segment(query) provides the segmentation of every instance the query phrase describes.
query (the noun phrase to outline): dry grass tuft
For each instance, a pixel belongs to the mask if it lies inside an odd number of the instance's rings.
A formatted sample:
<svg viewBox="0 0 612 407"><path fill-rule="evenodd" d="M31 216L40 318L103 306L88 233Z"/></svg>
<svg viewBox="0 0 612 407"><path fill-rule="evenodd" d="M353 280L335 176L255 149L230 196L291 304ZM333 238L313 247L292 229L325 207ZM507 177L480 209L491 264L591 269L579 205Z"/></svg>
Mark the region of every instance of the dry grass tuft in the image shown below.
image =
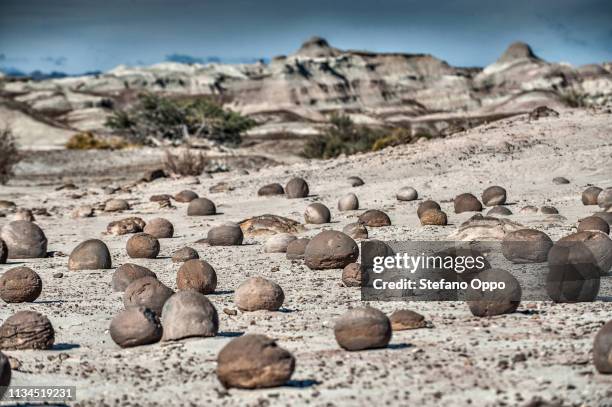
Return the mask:
<svg viewBox="0 0 612 407"><path fill-rule="evenodd" d="M183 149L182 153L175 155L167 151L165 152L164 168L166 172L172 176L178 177L185 176L198 176L202 174L208 163L207 158L200 152L195 153L189 148L187 147Z"/></svg>
<svg viewBox="0 0 612 407"><path fill-rule="evenodd" d="M14 166L20 161L22 157L18 150L15 138L10 130L8 128L0 130L0 184L5 185L14 174Z"/></svg>

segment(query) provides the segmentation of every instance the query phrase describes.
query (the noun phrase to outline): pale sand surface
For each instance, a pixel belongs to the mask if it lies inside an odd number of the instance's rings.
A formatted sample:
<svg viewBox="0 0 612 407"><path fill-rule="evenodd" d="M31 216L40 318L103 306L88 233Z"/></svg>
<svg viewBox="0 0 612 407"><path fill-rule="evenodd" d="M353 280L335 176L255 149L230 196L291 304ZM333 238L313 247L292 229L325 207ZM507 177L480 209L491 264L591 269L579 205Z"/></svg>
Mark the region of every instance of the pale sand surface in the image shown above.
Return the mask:
<svg viewBox="0 0 612 407"><path fill-rule="evenodd" d="M612 377L597 374L590 361L593 336L602 324L612 318L612 303L559 305L543 302L522 304L518 313L485 319L473 317L464 303L380 302L370 304L388 313L405 306L425 315L434 328L395 332L388 349L349 353L338 348L333 335L333 321L349 307L361 305L359 289L342 287L339 270L312 271L300 263L286 260L284 254L263 254L263 238L248 238L241 247L210 247L197 243L217 221L239 221L250 216L271 213L302 221L302 213L310 201L326 203L332 213L332 224L307 226L306 237L328 228L339 230L363 211L337 212L337 200L349 191L358 194L362 209L375 208L388 212L394 226L369 230L371 238L385 240L442 240L472 214L454 215L451 198L464 191L479 195L490 184L507 188L513 220L546 232L555 240L575 230L575 222L599 208L581 205L580 194L589 184L612 187L612 116L609 112L561 111L561 118L547 118L532 122L521 116L485 125L454 137L328 161L313 161L252 171L247 175L234 171L200 178L201 185L187 185L185 180L162 179L111 196L128 199L134 208L122 214L97 213L96 218L72 219L70 213L77 205L102 203L111 197L100 190L107 184L79 182L79 191L54 191L58 183L20 182L0 189L0 199L14 200L21 207L47 207L52 217L38 216L37 221L48 237L50 250L68 254L82 240L99 237L110 247L115 267L128 261L147 266L166 284L175 289L176 265L169 258L175 250L189 244L217 270L219 292L209 296L220 314L220 334L217 338L196 339L125 349L118 348L108 334L109 321L123 307L121 294L110 289L112 270L68 272L66 256L25 261L43 278L43 293L34 304L3 304L0 313L2 321L17 310L35 310L48 316L56 330L56 348L48 351L5 351L22 364L13 374L13 385L76 385L78 405L459 405L525 405L535 397L571 405L599 406L612 405ZM257 391L224 390L214 375L217 352L234 336L243 333L263 333L278 339L279 345L291 351L298 361L289 386ZM175 238L162 240L160 258L153 260L129 260L124 248L129 236L104 235L108 222L129 216L165 217L175 225ZM256 274L274 280L283 287L286 298L282 312L222 313L223 308L235 309L233 292L241 281ZM177 209L162 209L147 200L151 194L174 193L190 188L216 202L220 216L186 217L186 204L176 203ZM417 202L397 202L394 194L401 186L414 186L422 197L438 200L450 218L448 227L421 227L416 216ZM305 199L266 198L255 195L258 188L270 182L286 183L293 176L303 176L309 183L312 196ZM544 215L518 215L518 209L525 205L554 205L566 220L550 222ZM209 187L224 180L235 190L210 194ZM366 185L352 189L345 178L358 174ZM554 176L567 176L571 184L553 185ZM76 192L89 192L78 201L67 197ZM0 267L1 271L17 265L17 260ZM524 354L526 361L515 360L517 354ZM10 213L0 224L10 221ZM62 271L63 278L52 277Z"/></svg>

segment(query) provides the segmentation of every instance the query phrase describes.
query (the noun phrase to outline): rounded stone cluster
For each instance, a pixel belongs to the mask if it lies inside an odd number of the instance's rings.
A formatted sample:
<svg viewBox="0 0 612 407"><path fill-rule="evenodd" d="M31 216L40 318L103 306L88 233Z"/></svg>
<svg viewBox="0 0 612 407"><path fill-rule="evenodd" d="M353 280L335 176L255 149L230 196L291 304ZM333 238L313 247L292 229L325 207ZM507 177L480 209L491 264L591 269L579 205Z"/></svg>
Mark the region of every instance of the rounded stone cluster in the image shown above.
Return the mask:
<svg viewBox="0 0 612 407"><path fill-rule="evenodd" d="M163 328L163 335L162 340L167 341L172 341L192 337L212 337L216 336L219 328L218 314L216 309L206 296L198 292L191 290L179 292L171 296L166 302L163 308L161 320Z"/></svg>
<svg viewBox="0 0 612 407"><path fill-rule="evenodd" d="M248 334L231 340L220 352L217 359L217 377L224 387L250 389L275 387L285 384L291 377L295 368L295 359L291 353L277 345L275 341L263 335L255 334Z"/></svg>
<svg viewBox="0 0 612 407"><path fill-rule="evenodd" d="M129 257L134 258L147 258L151 259L156 258L159 253L160 249L160 245L158 239L148 234L144 233L138 233L131 237L127 242L126 249Z"/></svg>
<svg viewBox="0 0 612 407"><path fill-rule="evenodd" d="M156 277L147 276L139 279L135 280L126 287L123 298L124 306L127 308L131 306L143 306L152 310L158 315L161 315L161 311L164 304L174 293L174 291L160 282Z"/></svg>
<svg viewBox="0 0 612 407"><path fill-rule="evenodd" d="M131 347L149 344L158 342L162 336L162 327L158 315L151 310L143 306L132 306L122 311L112 319L109 330L111 337L116 344L123 348Z"/></svg>
<svg viewBox="0 0 612 407"><path fill-rule="evenodd" d="M8 303L34 302L39 296L42 290L42 281L38 274L28 267L18 267L7 270L0 278L0 298Z"/></svg>
<svg viewBox="0 0 612 407"><path fill-rule="evenodd" d="M584 190L581 197L583 205L597 205L597 200L599 195L602 191L602 188L601 188L594 186L590 186Z"/></svg>
<svg viewBox="0 0 612 407"><path fill-rule="evenodd" d="M502 253L506 259L514 263L539 263L546 262L548 254L553 245L553 243L549 236L543 232L533 229L522 229L505 234L501 245Z"/></svg>
<svg viewBox="0 0 612 407"><path fill-rule="evenodd" d="M235 302L237 307L243 311L254 311L261 310L276 311L281 307L284 301L284 293L281 287L276 283L261 277L251 277L240 285L235 292Z"/></svg>
<svg viewBox="0 0 612 407"><path fill-rule="evenodd" d="M125 263L117 268L113 274L111 284L114 291L119 292L124 292L128 285L134 281L144 277L151 277L156 278L156 275L148 268L138 265L130 263Z"/></svg>
<svg viewBox="0 0 612 407"><path fill-rule="evenodd" d="M206 261L198 259L192 259L194 260L189 260L182 264L178 271L176 280L178 290L193 290L205 294L209 294L215 291L217 284L217 276L213 267Z"/></svg>
<svg viewBox="0 0 612 407"><path fill-rule="evenodd" d="M370 349L383 348L387 346L390 341L392 334L391 324L389 318L383 313L375 308L367 307L362 307L349 310L338 319L334 327L334 332L337 343L344 349L351 351L356 351Z"/></svg>
<svg viewBox="0 0 612 407"><path fill-rule="evenodd" d="M313 270L343 268L347 265L356 261L359 255L359 249L355 241L345 234L341 232L329 230L321 232L311 239L306 247L304 257L306 266Z"/></svg>
<svg viewBox="0 0 612 407"><path fill-rule="evenodd" d="M436 202L432 200L425 200L418 205L417 210L417 215L420 219L426 211L434 209L440 211L441 211L441 209L440 205Z"/></svg>
<svg viewBox="0 0 612 407"><path fill-rule="evenodd" d="M69 256L68 265L69 270L85 270L108 269L112 268L112 260L109 249L105 243L98 239L91 239L83 242L76 246Z"/></svg>

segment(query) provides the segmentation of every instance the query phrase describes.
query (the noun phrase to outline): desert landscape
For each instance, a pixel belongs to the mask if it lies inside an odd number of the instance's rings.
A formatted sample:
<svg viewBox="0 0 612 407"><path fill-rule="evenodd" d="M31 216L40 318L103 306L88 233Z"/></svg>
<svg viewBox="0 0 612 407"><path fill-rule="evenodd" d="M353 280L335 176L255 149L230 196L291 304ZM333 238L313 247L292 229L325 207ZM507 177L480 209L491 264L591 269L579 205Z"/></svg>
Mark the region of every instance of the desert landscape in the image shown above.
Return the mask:
<svg viewBox="0 0 612 407"><path fill-rule="evenodd" d="M9 395L20 386L70 386L76 391L72 399L47 400L46 405L97 406L373 406L612 406L612 71L612 62L577 64L546 61L523 41L511 42L501 54L482 66L459 67L427 53L371 51L339 47L321 36L312 36L286 55L236 63L178 55L159 63L126 64L86 74L33 71L29 74L3 68L5 42L0 44L0 310L0 405L40 405ZM488 265L479 277L494 269L510 284L510 289L460 302L372 297L371 266L363 255L367 243L383 250L414 242L493 243L511 271Z"/></svg>

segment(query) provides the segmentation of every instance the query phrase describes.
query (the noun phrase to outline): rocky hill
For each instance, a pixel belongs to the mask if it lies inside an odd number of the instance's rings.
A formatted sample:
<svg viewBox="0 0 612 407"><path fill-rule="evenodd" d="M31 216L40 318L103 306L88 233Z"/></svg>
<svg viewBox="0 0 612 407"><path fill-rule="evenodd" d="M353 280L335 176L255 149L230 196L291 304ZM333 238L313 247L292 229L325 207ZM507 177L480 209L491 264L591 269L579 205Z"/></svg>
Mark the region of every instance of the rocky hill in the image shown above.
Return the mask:
<svg viewBox="0 0 612 407"><path fill-rule="evenodd" d="M547 62L537 57L528 45L523 43L512 43L497 61L483 69L454 67L434 56L422 54L380 53L339 49L331 46L325 39L314 37L303 44L294 54L275 57L268 63L244 64L240 65L163 63L145 67L120 66L104 74L37 81L0 76L0 124L11 127L27 148L43 148L62 145L72 133L87 130L104 133L104 120L113 107L125 105L140 91L149 91L181 96L215 95L230 108L255 118L260 124L249 133L253 140L260 142L270 138L305 136L319 132L330 112L341 111L351 114L355 121L375 125L390 125L410 128L414 132L426 132L434 135L472 126L479 123L531 110L540 105L556 108L606 104L612 102L612 73L609 63L574 67L564 64Z"/></svg>

